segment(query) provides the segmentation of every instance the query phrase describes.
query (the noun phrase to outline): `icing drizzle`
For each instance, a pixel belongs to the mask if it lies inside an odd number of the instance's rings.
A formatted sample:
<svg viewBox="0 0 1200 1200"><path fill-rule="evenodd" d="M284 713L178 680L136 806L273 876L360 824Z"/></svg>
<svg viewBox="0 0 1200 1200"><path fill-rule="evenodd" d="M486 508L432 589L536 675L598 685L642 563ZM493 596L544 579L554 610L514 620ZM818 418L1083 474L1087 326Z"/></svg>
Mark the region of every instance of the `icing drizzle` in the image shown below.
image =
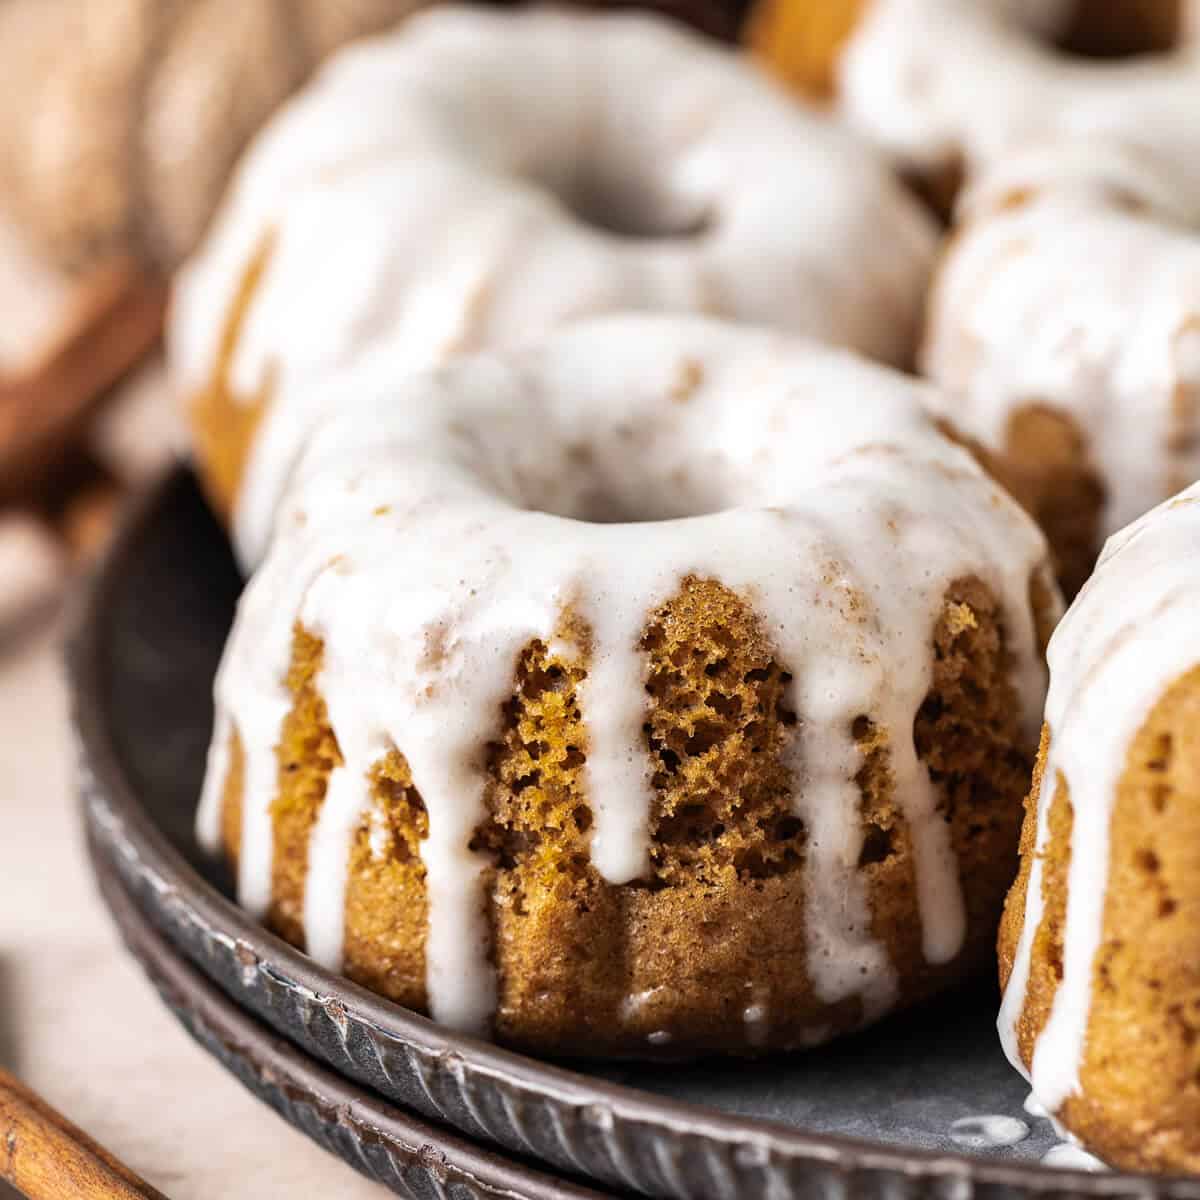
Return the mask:
<svg viewBox="0 0 1200 1200"><path fill-rule="evenodd" d="M638 644L647 616L689 577L715 578L747 597L792 675L790 704L801 716L789 753L797 813L808 829L809 973L822 1000L860 995L868 1019L890 1005L896 984L886 948L872 937L868 899L857 867L862 840L853 721L863 713L888 733L897 798L912 834L925 954L930 963L950 960L963 942L964 917L957 865L929 774L917 759L910 731L931 681L930 639L950 584L974 575L998 597L1029 738L1035 737L1044 682L1029 602L1030 573L1046 571L1042 536L963 451L934 432L921 385L833 350L701 319L626 316L584 322L520 353L466 357L419 378L377 362L347 373L336 388L340 411L317 429L286 490L269 555L245 591L216 683L217 725L198 825L206 844L215 846L232 731L244 746L240 899L261 915L269 898L277 740L290 700L285 684L295 623L324 643L320 688L341 753L311 839L304 911L310 953L330 968L340 968L347 865L354 831L371 826L370 768L395 747L406 756L430 820L422 851L429 897L427 988L434 1018L465 1029L485 1029L497 992L486 944L484 858L467 847L485 812L486 758L521 650L535 637L554 645L566 611L590 630L584 695L594 865L609 882L624 883L646 871L651 790L643 732L646 662Z"/></svg>
<svg viewBox="0 0 1200 1200"><path fill-rule="evenodd" d="M1071 1143L1062 1143L1053 1147L1044 1154L1041 1160L1042 1164L1061 1169L1094 1172L1105 1172L1109 1169L1104 1162L1081 1147Z"/></svg>
<svg viewBox="0 0 1200 1200"><path fill-rule="evenodd" d="M957 1119L951 1125L950 1138L953 1143L967 1150L992 1150L1010 1148L1023 1140L1029 1135L1029 1127L1022 1119L1002 1114L986 1114Z"/></svg>

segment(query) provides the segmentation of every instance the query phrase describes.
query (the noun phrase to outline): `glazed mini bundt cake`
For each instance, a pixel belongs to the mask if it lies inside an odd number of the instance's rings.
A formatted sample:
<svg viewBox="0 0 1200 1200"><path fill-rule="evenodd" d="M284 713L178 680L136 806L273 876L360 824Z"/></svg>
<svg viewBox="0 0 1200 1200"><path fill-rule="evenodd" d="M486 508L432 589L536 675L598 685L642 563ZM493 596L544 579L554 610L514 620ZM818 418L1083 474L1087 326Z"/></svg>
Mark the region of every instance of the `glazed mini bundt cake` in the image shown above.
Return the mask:
<svg viewBox="0 0 1200 1200"><path fill-rule="evenodd" d="M209 241L180 278L169 337L173 379L190 406L199 466L218 508L228 515L244 564L262 557L277 500L310 422L342 398L339 388L313 389L311 379L375 353L414 370L469 349L513 345L569 319L615 309L703 312L804 333L899 365L911 365L935 244L934 225L876 155L824 116L803 111L737 54L650 15L486 10L448 5L414 17L397 32L346 51L263 133L250 151Z"/></svg>
<svg viewBox="0 0 1200 1200"><path fill-rule="evenodd" d="M818 1043L928 995L991 961L999 909L1010 882L1044 692L1041 646L1058 613L1045 542L1031 520L932 420L922 384L821 345L696 317L629 316L585 320L523 350L466 356L417 377L378 359L338 378L339 408L316 427L287 485L268 554L244 593L216 684L216 724L198 826L203 843L236 861L240 902L320 962L443 1022L552 1054L753 1052Z"/></svg>
<svg viewBox="0 0 1200 1200"><path fill-rule="evenodd" d="M1166 111L1138 139L1101 136L1042 144L1003 158L968 191L960 208L960 220L931 292L921 366L947 399L946 419L1003 459L1000 474L1039 521L1052 544L1063 589L1072 596L1090 573L1104 539L1200 476L1200 122L1200 62L1191 106L1179 113Z"/></svg>
<svg viewBox="0 0 1200 1200"><path fill-rule="evenodd" d="M1195 485L1110 539L1094 574L1055 633L1049 651L1051 679L1042 745L1022 838L1022 868L1008 901L1000 937L1001 981L1006 986L999 1028L1009 1059L1031 1079L1036 1099L1090 1150L1114 1165L1134 1169L1200 1172L1200 957L1194 940L1200 927L1200 676L1195 631L1200 602L1200 485Z"/></svg>
<svg viewBox="0 0 1200 1200"><path fill-rule="evenodd" d="M1063 134L1089 135L1095 122L1120 121L1126 130L1135 131L1172 104L1181 121L1196 105L1195 0L760 0L752 11L746 35L755 56L802 95L827 101L846 120L921 182L941 209L947 210L958 184L1014 146Z"/></svg>

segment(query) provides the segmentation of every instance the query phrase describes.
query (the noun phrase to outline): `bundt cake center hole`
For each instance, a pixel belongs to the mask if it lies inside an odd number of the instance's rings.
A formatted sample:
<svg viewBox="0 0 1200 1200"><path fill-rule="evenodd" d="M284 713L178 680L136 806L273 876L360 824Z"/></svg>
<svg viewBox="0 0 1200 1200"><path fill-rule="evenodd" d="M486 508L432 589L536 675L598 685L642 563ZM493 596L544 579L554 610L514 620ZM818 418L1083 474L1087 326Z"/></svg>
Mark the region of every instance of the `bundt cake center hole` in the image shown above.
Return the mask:
<svg viewBox="0 0 1200 1200"><path fill-rule="evenodd" d="M1184 0L1131 0L1127 3L1115 3L1111 0L1074 0L1065 26L1051 42L1056 50L1067 56L1084 59L1115 60L1169 52L1179 47L1184 39L1186 16Z"/></svg>
<svg viewBox="0 0 1200 1200"><path fill-rule="evenodd" d="M727 497L715 493L718 489L705 487L705 481L655 480L649 477L627 488L614 481L584 473L577 476L566 491L552 487L529 486L517 501L528 511L540 512L593 525L634 524L654 523L708 516L729 508Z"/></svg>
<svg viewBox="0 0 1200 1200"><path fill-rule="evenodd" d="M683 506L672 506L666 502L652 507L628 506L621 499L608 496L598 496L590 499L582 513L570 514L574 519L590 524L600 525L657 523L674 520L688 519L705 516L721 511L724 506L716 504L695 509Z"/></svg>
<svg viewBox="0 0 1200 1200"><path fill-rule="evenodd" d="M657 240L682 241L698 239L712 227L712 215L706 206L700 207L690 198L684 202L652 189L649 185L639 186L637 181L596 170L583 175L560 198L576 219L594 230L613 237L629 240Z"/></svg>

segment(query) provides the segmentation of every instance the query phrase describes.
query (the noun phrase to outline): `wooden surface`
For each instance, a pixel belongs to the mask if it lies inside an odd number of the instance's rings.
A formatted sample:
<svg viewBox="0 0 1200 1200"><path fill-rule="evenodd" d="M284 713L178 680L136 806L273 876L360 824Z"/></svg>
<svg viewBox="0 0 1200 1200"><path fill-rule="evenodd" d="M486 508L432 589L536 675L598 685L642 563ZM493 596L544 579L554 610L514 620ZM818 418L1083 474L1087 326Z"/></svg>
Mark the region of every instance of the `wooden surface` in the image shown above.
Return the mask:
<svg viewBox="0 0 1200 1200"><path fill-rule="evenodd" d="M120 946L91 884L80 838L66 692L58 662L59 632L51 620L0 651L0 1063L170 1200L269 1200L286 1197L380 1200L388 1195L312 1144L257 1101L186 1036ZM38 269L0 229L0 364L45 333L63 292L54 279ZM151 471L166 458L172 427L160 373L149 369L137 379L127 400L107 418L104 439L109 453L134 473Z"/></svg>

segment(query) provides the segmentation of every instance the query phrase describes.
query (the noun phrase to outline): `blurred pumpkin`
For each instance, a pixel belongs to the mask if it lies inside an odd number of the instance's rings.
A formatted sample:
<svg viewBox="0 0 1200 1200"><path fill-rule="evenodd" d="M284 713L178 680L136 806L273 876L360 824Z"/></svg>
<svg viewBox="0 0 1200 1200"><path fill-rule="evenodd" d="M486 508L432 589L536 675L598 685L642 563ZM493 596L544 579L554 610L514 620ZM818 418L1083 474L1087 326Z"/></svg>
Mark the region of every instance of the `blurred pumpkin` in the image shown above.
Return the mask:
<svg viewBox="0 0 1200 1200"><path fill-rule="evenodd" d="M0 107L0 201L43 251L63 266L78 267L113 251L130 251L149 264L168 269L194 247L215 208L236 158L265 117L310 74L322 58L348 39L384 28L420 6L425 0L0 0L0 73L6 81Z"/></svg>

